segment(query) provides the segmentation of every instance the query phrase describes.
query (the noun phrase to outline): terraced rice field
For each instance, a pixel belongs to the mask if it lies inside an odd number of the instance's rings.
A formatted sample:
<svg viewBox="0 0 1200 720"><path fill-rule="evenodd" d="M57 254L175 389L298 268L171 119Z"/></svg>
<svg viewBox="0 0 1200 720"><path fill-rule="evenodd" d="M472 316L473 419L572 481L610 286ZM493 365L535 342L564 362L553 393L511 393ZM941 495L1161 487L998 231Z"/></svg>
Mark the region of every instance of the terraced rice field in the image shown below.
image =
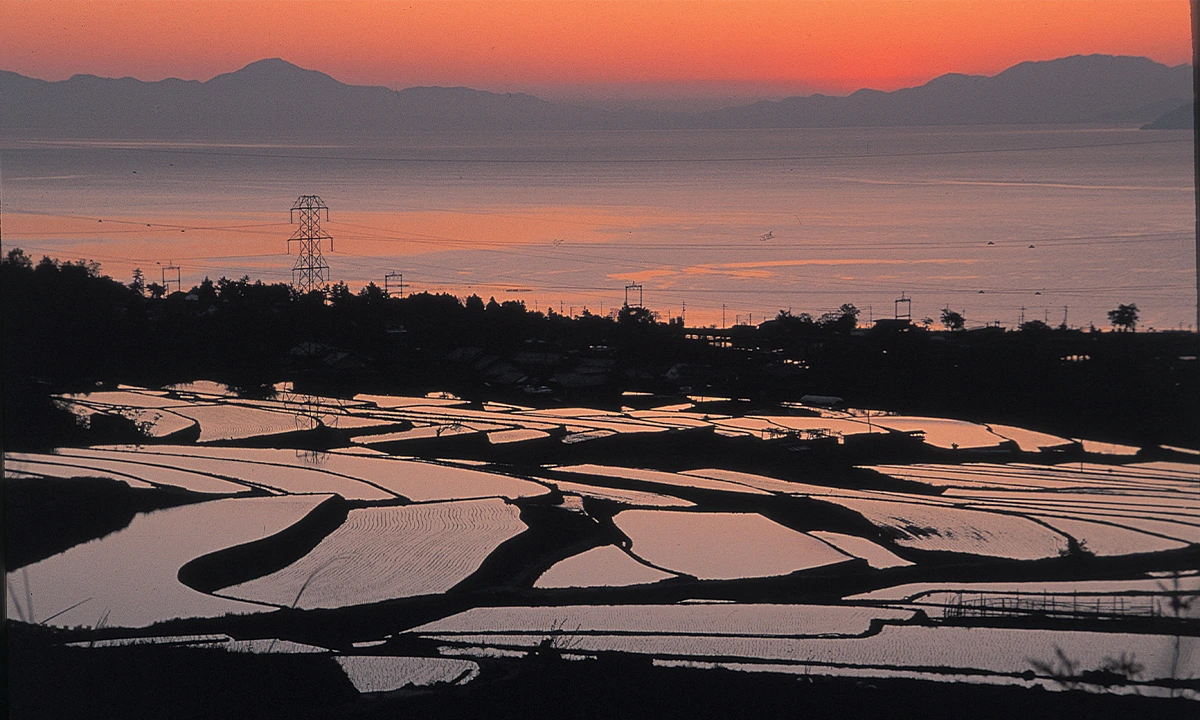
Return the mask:
<svg viewBox="0 0 1200 720"><path fill-rule="evenodd" d="M303 467L296 463L277 463L258 460L232 459L160 451L157 446L133 450L65 449L61 453L77 458L83 463L109 462L122 467L159 468L164 470L187 471L193 476L225 478L244 487L259 487L283 494L335 493L352 500L394 500L398 495L366 482L319 469ZM295 451L273 451L278 459L290 458L295 460Z"/></svg>
<svg viewBox="0 0 1200 720"><path fill-rule="evenodd" d="M400 421L383 417L376 417L354 414L334 414L323 419L324 423L342 429L386 428L396 426Z"/></svg>
<svg viewBox="0 0 1200 720"><path fill-rule="evenodd" d="M87 468L82 468L77 465L65 463L56 456L25 453L6 453L4 457L4 477L44 477L55 478L98 477L120 481L131 487L140 488L152 488L156 486L130 474Z"/></svg>
<svg viewBox="0 0 1200 720"><path fill-rule="evenodd" d="M753 416L713 420L714 424L724 429L734 431L745 431L752 435L767 439L792 431L805 432L821 432L838 436L878 433L885 432L878 426L851 419L793 416L784 415L780 416Z"/></svg>
<svg viewBox="0 0 1200 720"><path fill-rule="evenodd" d="M374 507L352 510L344 524L321 541L309 554L278 572L219 590L221 596L286 607L329 608L372 603L399 598L445 592L474 572L497 546L527 529L516 508L497 498L393 507Z"/></svg>
<svg viewBox="0 0 1200 720"><path fill-rule="evenodd" d="M1116 456L1136 456L1141 448L1134 446L1083 439L1075 439L1082 445L1085 452L1093 454Z"/></svg>
<svg viewBox="0 0 1200 720"><path fill-rule="evenodd" d="M810 531L809 534L831 545L845 554L865 560L872 568L881 569L914 565L913 563L900 557L883 547L865 538L828 531Z"/></svg>
<svg viewBox="0 0 1200 720"><path fill-rule="evenodd" d="M1190 600L1200 593L1200 576L1170 574L1162 577L1125 580L957 583L917 583L894 586L849 597L851 602L871 602L899 608L922 609L932 617L1041 616L1116 618L1120 617L1200 618L1200 607Z"/></svg>
<svg viewBox="0 0 1200 720"><path fill-rule="evenodd" d="M376 445L417 440L427 440L474 434L481 432L473 428L458 424L450 425L438 425L430 424L419 427L389 433L358 435L352 438L353 442L368 445Z"/></svg>
<svg viewBox="0 0 1200 720"><path fill-rule="evenodd" d="M411 629L412 634L435 634L446 640L454 636L485 633L520 634L539 640L548 635L562 635L610 633L631 633L679 636L746 637L769 638L858 637L868 634L875 620L904 621L913 617L912 611L869 607L786 604L699 603L664 605L579 605L548 607L482 607L469 610Z"/></svg>
<svg viewBox="0 0 1200 720"><path fill-rule="evenodd" d="M291 432L302 429L307 429L294 414L228 404L217 405L194 405L172 408L173 412L199 423L201 430L198 442L206 442L240 439Z"/></svg>
<svg viewBox="0 0 1200 720"><path fill-rule="evenodd" d="M629 480L666 487L677 487L763 495L768 492L747 485L711 479L700 476L666 472L590 464L555 467L557 472L613 478L623 480Z"/></svg>
<svg viewBox="0 0 1200 720"><path fill-rule="evenodd" d="M82 406L94 410L159 409L190 406L191 401L159 393L137 390L117 390L75 394L66 394L58 396L63 403Z"/></svg>
<svg viewBox="0 0 1200 720"><path fill-rule="evenodd" d="M993 433L1003 438L1016 442L1022 452L1036 453L1044 449L1067 446L1075 442L1069 439L1045 433L1012 426L992 423L987 423L986 427Z"/></svg>
<svg viewBox="0 0 1200 720"><path fill-rule="evenodd" d="M936 447L947 449L997 449L1006 439L990 431L987 426L963 421L935 418L900 416L884 416L875 418L874 422L881 427L904 432L919 431L924 433L925 442Z"/></svg>
<svg viewBox="0 0 1200 720"><path fill-rule="evenodd" d="M330 652L327 648L280 639L268 639L236 640L225 634L208 634L187 636L157 636L121 638L72 643L66 645L76 647L121 647L150 644L208 648L240 653L263 654L312 654Z"/></svg>
<svg viewBox="0 0 1200 720"><path fill-rule="evenodd" d="M141 627L178 617L212 617L230 613L263 612L263 606L213 596L193 590L179 582L177 575L182 565L205 554L267 537L295 524L328 496L221 499L136 515L128 527L98 540L74 547L6 576L8 617L60 627L83 626Z"/></svg>
<svg viewBox="0 0 1200 720"><path fill-rule="evenodd" d="M335 656L336 661L359 693L378 693L395 691L408 686L426 686L438 683L452 683L461 685L469 682L479 675L480 669L477 663L467 660L442 658L382 656L350 656Z"/></svg>
<svg viewBox="0 0 1200 720"><path fill-rule="evenodd" d="M614 515L613 522L632 541L631 552L654 566L702 579L728 579L785 575L793 572L846 561L850 556L809 535L786 528L759 515L748 513L719 513L661 510L628 510Z"/></svg>
<svg viewBox="0 0 1200 720"><path fill-rule="evenodd" d="M710 427L714 424L711 416L698 413L692 413L685 410L671 410L666 407L653 410L632 410L623 414L638 421L664 425L668 427L682 429L687 428Z"/></svg>
<svg viewBox="0 0 1200 720"><path fill-rule="evenodd" d="M53 453L5 453L6 478L108 476L141 488L178 487L212 493L270 493L275 496L222 499L140 515L126 528L6 575L8 616L53 625L140 627L171 618L271 611L282 608L341 610L320 618L354 619L439 605L442 592L480 606L407 631L447 658L359 654L389 651L395 628L381 629L375 645L342 643L345 655L280 639L235 640L221 633L154 640L251 652L330 652L360 692L371 693L434 683L466 682L481 671L469 656L505 658L533 650L579 659L605 650L641 654L657 663L781 672L1054 685L1047 672L1059 649L1086 671L1131 652L1144 667L1143 680L1166 677L1178 661L1193 676L1199 638L1168 635L1091 632L1096 618L1160 615L1200 618L1200 576L1167 572L1187 564L1200 543L1200 464L1132 461L1132 448L1079 441L1015 427L930 418L788 408L742 417L712 414L680 401L648 410L536 409L494 402L473 405L452 397L357 396L353 401L285 393L275 400L239 399L217 384L200 382L168 392L130 388L59 398L82 418L100 412L142 419L159 436L198 424L201 443L289 434L327 417L328 433L288 436L287 441L355 444L325 451L190 444L69 448ZM205 594L178 583L178 570L188 561L290 529L333 492L349 501L347 519L285 568ZM938 465L949 454L916 447L918 462L812 469L771 456L812 435L852 436L891 430L924 432L926 445L996 461ZM680 473L646 468L615 452L608 464L581 462L622 436L645 435L629 445L641 453L644 439L695 427L738 439L734 448L787 435L789 441L762 445L764 460L742 463L715 453ZM1076 629L1012 629L1007 621L1033 622L1039 600ZM758 587L778 598L846 597L837 605L764 604L744 601ZM971 577L1014 577L1013 582L947 582L963 567ZM404 451L457 459L423 460L391 454L403 440L419 440ZM506 469L509 447L529 443L529 458ZM1090 461L1052 464L1065 446ZM859 594L854 591L888 582L933 579ZM525 606L567 600L617 605ZM889 478L924 484L926 492L910 492ZM859 450L851 443L834 449L853 458ZM232 553L275 552L261 545ZM669 454L663 468L684 462ZM730 596L742 601L694 600Z"/></svg>
<svg viewBox="0 0 1200 720"><path fill-rule="evenodd" d="M195 395L218 397L234 397L235 395L226 385L208 380L199 380L191 382L167 385L163 389L174 394Z"/></svg>
<svg viewBox="0 0 1200 720"><path fill-rule="evenodd" d="M634 507L694 507L696 503L669 495L632 490L589 485L556 479L545 481L565 493L572 493L585 497L616 502Z"/></svg>
<svg viewBox="0 0 1200 720"><path fill-rule="evenodd" d="M672 403L648 410L602 411L588 407L536 409L494 402L472 407L460 398L432 392L428 398L361 394L350 400L294 394L286 388L276 400L248 400L235 397L224 385L201 381L172 387L170 393L123 386L120 390L61 396L63 402L83 413L122 408L170 408L181 416L199 421L202 442L248 438L312 428L314 417L326 418L327 424L352 429L384 428L389 424L412 422L417 428L381 437L362 435L359 442L391 442L441 436L475 430L495 433L503 442L521 442L545 437L519 431L551 431L563 427L569 432L563 443L570 444L620 434L661 432L672 429L712 427L721 436L747 436L767 440L778 436L819 434L841 436L897 430L922 432L928 444L945 449L1005 450L1014 449L1036 454L1046 449L1081 443L1086 452L1127 458L1139 449L1121 445L1072 440L1002 424L989 426L949 419L889 415L877 412L817 410L804 407L805 415L769 414L738 417L702 413L691 403ZM312 406L321 409L318 415L309 417ZM272 413L293 418L290 423ZM288 401L299 396L303 401Z"/></svg>
<svg viewBox="0 0 1200 720"><path fill-rule="evenodd" d="M1080 542L1085 550L1101 557L1175 550L1200 541L1200 483L1193 479L1195 466L1168 463L1110 466L1082 463L1060 465L996 464L881 466L874 468L891 476L947 488L940 498L961 508L1025 517L1062 532ZM849 507L858 500L836 500Z"/></svg>
<svg viewBox="0 0 1200 720"><path fill-rule="evenodd" d="M744 486L765 492L792 495L808 495L815 491L824 492L836 492L836 489L813 486L777 479L761 475L735 471L719 469L706 468L702 469L683 471L681 474L707 478Z"/></svg>
<svg viewBox="0 0 1200 720"><path fill-rule="evenodd" d="M977 463L958 465L935 465L918 463L911 465L877 465L870 468L894 477L925 483L936 487L1021 489L1030 488L1053 490L1057 489L1088 490L1177 491L1195 494L1200 477L1195 466L1172 463L1139 464L1114 466L1091 463L1069 463L1052 465Z"/></svg>
<svg viewBox="0 0 1200 720"><path fill-rule="evenodd" d="M391 408L417 406L437 406L452 407L467 404L461 399L385 395L365 394L356 394L353 400L369 403L381 408Z"/></svg>
<svg viewBox="0 0 1200 720"><path fill-rule="evenodd" d="M618 587L651 583L679 576L641 563L619 548L612 545L606 545L591 549L558 562L539 577L533 587L540 588L601 587Z"/></svg>
<svg viewBox="0 0 1200 720"><path fill-rule="evenodd" d="M486 497L535 497L549 493L547 487L527 480L436 463L403 460L380 453L363 454L342 450L317 454L301 453L292 450L185 446L104 446L96 451L132 453L163 458L164 463L195 464L214 472L227 473L239 472L242 478L284 492L335 492L348 499L389 500L400 497L419 502Z"/></svg>
<svg viewBox="0 0 1200 720"><path fill-rule="evenodd" d="M1070 519L1059 516L1049 516L1039 513L1030 513L1029 517L1036 517L1055 529L1067 534L1080 543L1085 550L1096 556L1114 556L1165 551L1185 548L1189 543L1136 529L1136 525L1148 522L1129 519L1115 521L1095 522L1079 519Z"/></svg>
<svg viewBox="0 0 1200 720"><path fill-rule="evenodd" d="M1096 669L1124 653L1133 655L1143 666L1142 677L1147 680L1170 680L1176 639L1168 636L1119 633L886 625L878 633L860 637L783 637L763 635L671 631L611 634L600 631L558 631L545 627L523 632L483 631L472 633L461 630L451 633L426 626L415 631L428 638L465 647L509 649L529 649L552 637L557 647L580 653L615 651L650 655L664 660L718 660L722 662L778 663L792 666L796 672L822 673L828 668L854 668L867 677L890 677L899 671L927 672L961 681L1022 682L1022 674L1035 669L1038 662L1054 665L1059 650L1083 668ZM1200 638L1180 638L1180 657L1195 657L1200 650ZM577 627L564 623L559 628Z"/></svg>
<svg viewBox="0 0 1200 720"><path fill-rule="evenodd" d="M894 501L839 497L827 499L862 515L874 525L894 534L896 544L921 550L950 552L1024 560L1055 557L1068 551L1067 539L1063 535L1024 517L943 506Z"/></svg>
<svg viewBox="0 0 1200 720"><path fill-rule="evenodd" d="M865 593L849 596L848 600L894 601L913 601L926 594L940 592L957 592L966 593L983 592L1036 594L1041 593L1063 594L1078 593L1110 594L1119 593L1162 593L1174 587L1176 575L1165 575L1160 578L1137 578L1113 580L1097 580L977 582L913 583L897 585ZM1177 575L1180 590L1184 592L1200 592L1200 575L1192 574Z"/></svg>
<svg viewBox="0 0 1200 720"><path fill-rule="evenodd" d="M540 430L526 429L512 429L488 432L488 441L493 444L500 444L540 439L550 437L549 433Z"/></svg>
<svg viewBox="0 0 1200 720"><path fill-rule="evenodd" d="M131 454L113 457L103 451L92 451L85 449L64 448L53 454L12 453L6 455L6 467L11 460L17 469L26 468L48 476L61 477L98 476L119 479L134 487L174 487L202 493L231 494L245 492L256 486L212 473L198 472L180 468L170 461L155 462L154 458Z"/></svg>
<svg viewBox="0 0 1200 720"><path fill-rule="evenodd" d="M125 411L124 415L136 423L150 438L163 438L192 429L198 425L196 421L182 416L169 410L147 409Z"/></svg>

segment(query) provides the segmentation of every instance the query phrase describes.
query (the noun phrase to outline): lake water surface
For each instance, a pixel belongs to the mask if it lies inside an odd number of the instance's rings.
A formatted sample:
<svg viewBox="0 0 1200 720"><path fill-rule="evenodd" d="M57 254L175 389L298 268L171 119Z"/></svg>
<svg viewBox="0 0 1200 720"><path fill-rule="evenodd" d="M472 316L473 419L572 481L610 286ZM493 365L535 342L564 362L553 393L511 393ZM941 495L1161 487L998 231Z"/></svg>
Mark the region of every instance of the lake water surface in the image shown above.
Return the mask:
<svg viewBox="0 0 1200 720"><path fill-rule="evenodd" d="M374 141L348 139L343 145L176 143L0 139L3 180L3 246L69 259L98 259L107 273L126 282L135 266L161 282L160 262L180 265L184 289L210 275L289 281L294 257L287 255L288 209L299 194L318 194L330 205L331 275L355 287L401 272L407 289L523 300L531 309L607 313L624 301L626 283L642 283L645 306L697 325L763 321L781 309L818 314L850 301L863 310L863 320L893 316L893 301L906 292L915 318L936 317L945 306L964 312L970 326L996 321L1011 327L1021 318L1107 327L1106 311L1121 303L1137 303L1144 323L1162 329L1193 323L1196 299L1192 145L1190 132L1083 126L532 133L415 133Z"/></svg>

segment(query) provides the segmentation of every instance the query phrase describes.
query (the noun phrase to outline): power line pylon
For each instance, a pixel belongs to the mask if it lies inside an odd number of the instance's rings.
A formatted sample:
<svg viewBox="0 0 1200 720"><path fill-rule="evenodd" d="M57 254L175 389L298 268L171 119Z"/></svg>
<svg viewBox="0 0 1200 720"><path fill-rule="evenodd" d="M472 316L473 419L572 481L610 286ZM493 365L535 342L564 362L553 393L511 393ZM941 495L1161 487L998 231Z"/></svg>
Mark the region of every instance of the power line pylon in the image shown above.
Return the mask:
<svg viewBox="0 0 1200 720"><path fill-rule="evenodd" d="M174 283L176 292L181 292L181 267L174 265L173 261L169 261L164 265L160 262L155 263L161 266L162 284L165 295L171 295L170 291L171 283ZM172 271L174 274L174 278L168 276Z"/></svg>
<svg viewBox="0 0 1200 720"><path fill-rule="evenodd" d="M289 216L290 222L299 223L299 229L288 239L288 252L290 253L292 242L299 242L299 255L292 271L292 286L299 294L306 294L314 290L322 289L330 278L328 274L329 268L322 255L321 240L329 240L331 251L333 247L333 238L323 231L320 225L322 210L328 222L328 207L319 196L299 196L291 209Z"/></svg>
<svg viewBox="0 0 1200 720"><path fill-rule="evenodd" d="M391 297L392 281L396 278L399 292L399 297L403 298L404 294L404 287L403 274L401 273L392 272L385 275L385 283L384 292L386 297Z"/></svg>
<svg viewBox="0 0 1200 720"><path fill-rule="evenodd" d="M643 286L639 283L631 283L626 285L625 290L625 306L630 307L629 297L631 290L636 290L637 294L637 303L634 307L640 308L643 307Z"/></svg>

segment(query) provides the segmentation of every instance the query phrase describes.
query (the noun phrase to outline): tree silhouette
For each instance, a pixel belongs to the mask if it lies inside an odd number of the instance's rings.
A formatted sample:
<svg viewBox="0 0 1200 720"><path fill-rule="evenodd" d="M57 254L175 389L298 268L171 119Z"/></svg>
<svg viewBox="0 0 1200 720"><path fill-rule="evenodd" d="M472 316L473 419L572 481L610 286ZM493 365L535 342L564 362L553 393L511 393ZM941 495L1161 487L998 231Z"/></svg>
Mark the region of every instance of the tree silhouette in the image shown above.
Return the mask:
<svg viewBox="0 0 1200 720"><path fill-rule="evenodd" d="M847 334L854 330L857 324L857 318L860 312L853 304L846 303L841 305L837 311L825 313L817 320L817 324L823 329L831 332Z"/></svg>
<svg viewBox="0 0 1200 720"><path fill-rule="evenodd" d="M22 271L27 271L32 270L33 266L32 260L19 248L12 248L7 255L7 264L16 269Z"/></svg>
<svg viewBox="0 0 1200 720"><path fill-rule="evenodd" d="M655 324L655 314L651 311L644 307L624 305L619 312L618 317L618 323L623 326L651 326Z"/></svg>
<svg viewBox="0 0 1200 720"><path fill-rule="evenodd" d="M359 291L358 296L362 301L368 303L382 303L388 299L384 291L372 282L370 282Z"/></svg>
<svg viewBox="0 0 1200 720"><path fill-rule="evenodd" d="M1111 324L1120 331L1135 331L1138 318L1138 309L1136 304L1120 304L1117 309L1108 312L1108 317Z"/></svg>
<svg viewBox="0 0 1200 720"><path fill-rule="evenodd" d="M955 331L964 329L965 325L965 318L961 313L945 308L941 314L941 322L948 330Z"/></svg>

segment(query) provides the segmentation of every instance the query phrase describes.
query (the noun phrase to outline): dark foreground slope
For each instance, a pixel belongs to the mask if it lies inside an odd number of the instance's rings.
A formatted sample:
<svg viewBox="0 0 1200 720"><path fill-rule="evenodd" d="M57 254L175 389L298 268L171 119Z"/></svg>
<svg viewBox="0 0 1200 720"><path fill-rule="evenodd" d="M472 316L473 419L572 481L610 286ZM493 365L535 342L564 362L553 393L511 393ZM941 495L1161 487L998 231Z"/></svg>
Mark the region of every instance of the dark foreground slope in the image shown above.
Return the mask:
<svg viewBox="0 0 1200 720"><path fill-rule="evenodd" d="M1194 712L1193 703L1177 700L902 680L795 677L717 670L658 667L637 658L607 657L590 661L568 661L542 655L523 660L485 662L482 676L465 686L428 688L360 697L331 658L324 656L227 654L221 651L193 648L136 647L95 649L50 646L38 631L9 623L9 716L16 718L197 718L230 717L281 718L613 718L910 718L914 720L949 720L953 718L1183 718Z"/></svg>

